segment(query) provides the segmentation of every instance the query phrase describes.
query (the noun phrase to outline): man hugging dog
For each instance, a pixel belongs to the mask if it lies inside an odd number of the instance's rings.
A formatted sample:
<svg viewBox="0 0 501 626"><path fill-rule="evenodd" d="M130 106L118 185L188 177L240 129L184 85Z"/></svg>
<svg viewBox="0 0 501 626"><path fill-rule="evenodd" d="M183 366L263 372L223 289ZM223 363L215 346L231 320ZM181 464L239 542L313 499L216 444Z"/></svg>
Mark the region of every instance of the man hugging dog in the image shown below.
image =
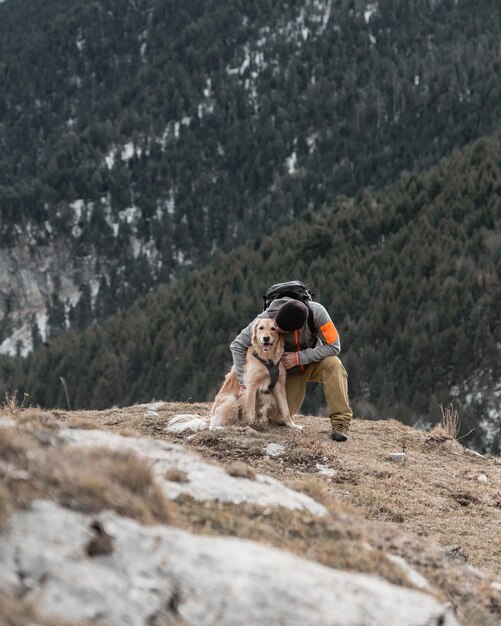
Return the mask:
<svg viewBox="0 0 501 626"><path fill-rule="evenodd" d="M338 356L340 349L340 341L338 332L325 308L320 304L311 300L305 286L297 280L273 286L267 293L275 293L279 296L270 301L265 298L265 309L257 319L273 319L283 335L285 347L282 362L287 370L286 381L286 392L287 402L291 417L298 412L304 400L307 382L315 382L322 383L325 397L329 410L332 429L331 438L337 442L346 441L352 415L348 396L347 373ZM241 386L241 391L245 391L244 380L244 371L248 349L252 341L253 322L238 335L230 346L237 378ZM298 285L304 287L308 297L299 301L296 290Z"/></svg>

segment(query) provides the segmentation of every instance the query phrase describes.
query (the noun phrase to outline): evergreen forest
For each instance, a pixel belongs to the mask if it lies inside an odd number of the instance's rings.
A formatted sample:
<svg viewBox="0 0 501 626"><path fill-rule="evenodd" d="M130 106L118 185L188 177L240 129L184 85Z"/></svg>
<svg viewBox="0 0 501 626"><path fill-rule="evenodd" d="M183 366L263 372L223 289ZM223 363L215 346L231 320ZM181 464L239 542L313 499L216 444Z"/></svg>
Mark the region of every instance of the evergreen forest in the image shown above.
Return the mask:
<svg viewBox="0 0 501 626"><path fill-rule="evenodd" d="M402 176L406 180L472 140L495 131L501 123L501 26L498 0L480 0L473 6L465 0L380 0L375 4L354 0L252 0L185 0L8 0L0 5L0 244L6 251L26 244L32 249L48 246L48 254L61 242L70 247L77 285L80 265L92 259L97 293L91 293L87 280L80 283L79 302L65 302L57 288L70 268L62 266L51 280L56 285L47 302L49 338L69 326L80 329L132 305L136 298L204 266L222 252L296 222L315 225L323 208L333 216L340 204L333 201L339 195L354 196L364 186L379 189ZM0 303L0 341L13 330L9 298ZM34 323L33 346L44 340ZM206 382L195 385L194 395L207 392Z"/></svg>

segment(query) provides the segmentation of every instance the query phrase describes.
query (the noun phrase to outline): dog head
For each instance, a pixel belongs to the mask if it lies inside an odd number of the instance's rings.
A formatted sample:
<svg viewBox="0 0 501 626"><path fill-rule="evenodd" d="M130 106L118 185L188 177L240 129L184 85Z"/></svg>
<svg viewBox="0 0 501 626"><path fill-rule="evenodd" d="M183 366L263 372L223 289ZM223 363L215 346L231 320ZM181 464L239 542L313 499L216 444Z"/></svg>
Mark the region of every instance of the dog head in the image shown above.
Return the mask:
<svg viewBox="0 0 501 626"><path fill-rule="evenodd" d="M283 338L279 331L278 327L273 319L257 319L253 327L252 344L255 350L265 358L272 359L277 356L278 352L283 350Z"/></svg>

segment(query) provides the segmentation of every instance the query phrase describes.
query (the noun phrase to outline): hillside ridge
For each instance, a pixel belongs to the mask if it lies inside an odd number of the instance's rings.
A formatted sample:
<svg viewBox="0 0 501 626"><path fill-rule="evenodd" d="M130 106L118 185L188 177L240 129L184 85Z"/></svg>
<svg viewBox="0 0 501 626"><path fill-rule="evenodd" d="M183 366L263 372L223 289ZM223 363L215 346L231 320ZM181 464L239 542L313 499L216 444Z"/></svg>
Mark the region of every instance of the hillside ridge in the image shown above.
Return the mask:
<svg viewBox="0 0 501 626"><path fill-rule="evenodd" d="M4 407L0 412L0 450L9 467L2 465L1 521L5 533L11 517L18 515L25 536L54 518L53 530L58 552L51 551L52 539L44 541L49 576L40 579L41 604L60 618L69 618L69 605L63 596L50 595L50 579L75 596L74 607L79 607L83 586L70 571L77 566L74 544L84 537L90 568L114 552L128 572L127 545L136 532L143 542L151 531L162 542L160 526L180 528L199 537L187 559L192 559L205 538L230 537L266 544L340 571L372 574L404 589L415 589L450 605L460 624L495 625L501 614L500 528L501 459L470 452L437 429L426 434L393 421L354 421L348 442L338 447L328 440L327 420L313 416L295 416L305 429L302 434L277 427L260 429L232 428L198 434L185 439L165 434L169 418L179 412L206 412L209 406L160 402L102 411L45 411ZM248 499L253 487L270 490L267 501ZM271 490L279 488L275 495L297 492L299 507L290 499L273 501ZM390 453L401 450L404 441L407 457L404 463L390 460ZM182 591L179 598L180 616L191 614ZM117 623L117 608L106 602L110 623ZM6 564L0 556L0 587L5 588ZM398 608L392 607L385 623L398 623ZM308 500L302 491L321 504L322 508L304 508ZM64 529L71 516L73 529L69 546ZM93 519L95 537L82 529ZM64 553L70 548L74 566L66 563ZM184 580L180 570L175 574L183 590ZM402 623L417 624L409 613ZM235 544L233 559L238 564L239 547ZM178 549L190 540L177 537ZM65 582L57 573L64 562ZM82 619L81 609L75 608L74 618ZM208 600L197 595L198 608ZM31 550L39 550L33 534ZM302 599L296 599L298 611L302 611ZM95 595L104 598L103 586ZM94 610L89 602L87 617Z"/></svg>

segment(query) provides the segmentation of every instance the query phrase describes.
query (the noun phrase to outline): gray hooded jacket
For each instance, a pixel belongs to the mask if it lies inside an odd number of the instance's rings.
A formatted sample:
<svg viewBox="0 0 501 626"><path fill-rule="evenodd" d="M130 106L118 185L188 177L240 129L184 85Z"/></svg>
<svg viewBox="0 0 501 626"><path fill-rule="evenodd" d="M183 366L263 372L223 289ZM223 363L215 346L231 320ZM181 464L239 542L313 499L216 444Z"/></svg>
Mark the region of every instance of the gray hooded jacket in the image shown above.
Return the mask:
<svg viewBox="0 0 501 626"><path fill-rule="evenodd" d="M313 314L314 326L317 334L313 337L307 321L299 331L284 333L285 347L285 352L297 352L298 366L288 370L288 374L303 371L305 365L314 362L318 362L327 357L337 355L341 350L339 335L326 309L319 303L311 301L308 304ZM243 379L247 350L251 343L254 320L237 336L230 346L238 380L243 385ZM287 297L274 300L266 310L258 315L256 319L274 318L279 308L292 298Z"/></svg>

